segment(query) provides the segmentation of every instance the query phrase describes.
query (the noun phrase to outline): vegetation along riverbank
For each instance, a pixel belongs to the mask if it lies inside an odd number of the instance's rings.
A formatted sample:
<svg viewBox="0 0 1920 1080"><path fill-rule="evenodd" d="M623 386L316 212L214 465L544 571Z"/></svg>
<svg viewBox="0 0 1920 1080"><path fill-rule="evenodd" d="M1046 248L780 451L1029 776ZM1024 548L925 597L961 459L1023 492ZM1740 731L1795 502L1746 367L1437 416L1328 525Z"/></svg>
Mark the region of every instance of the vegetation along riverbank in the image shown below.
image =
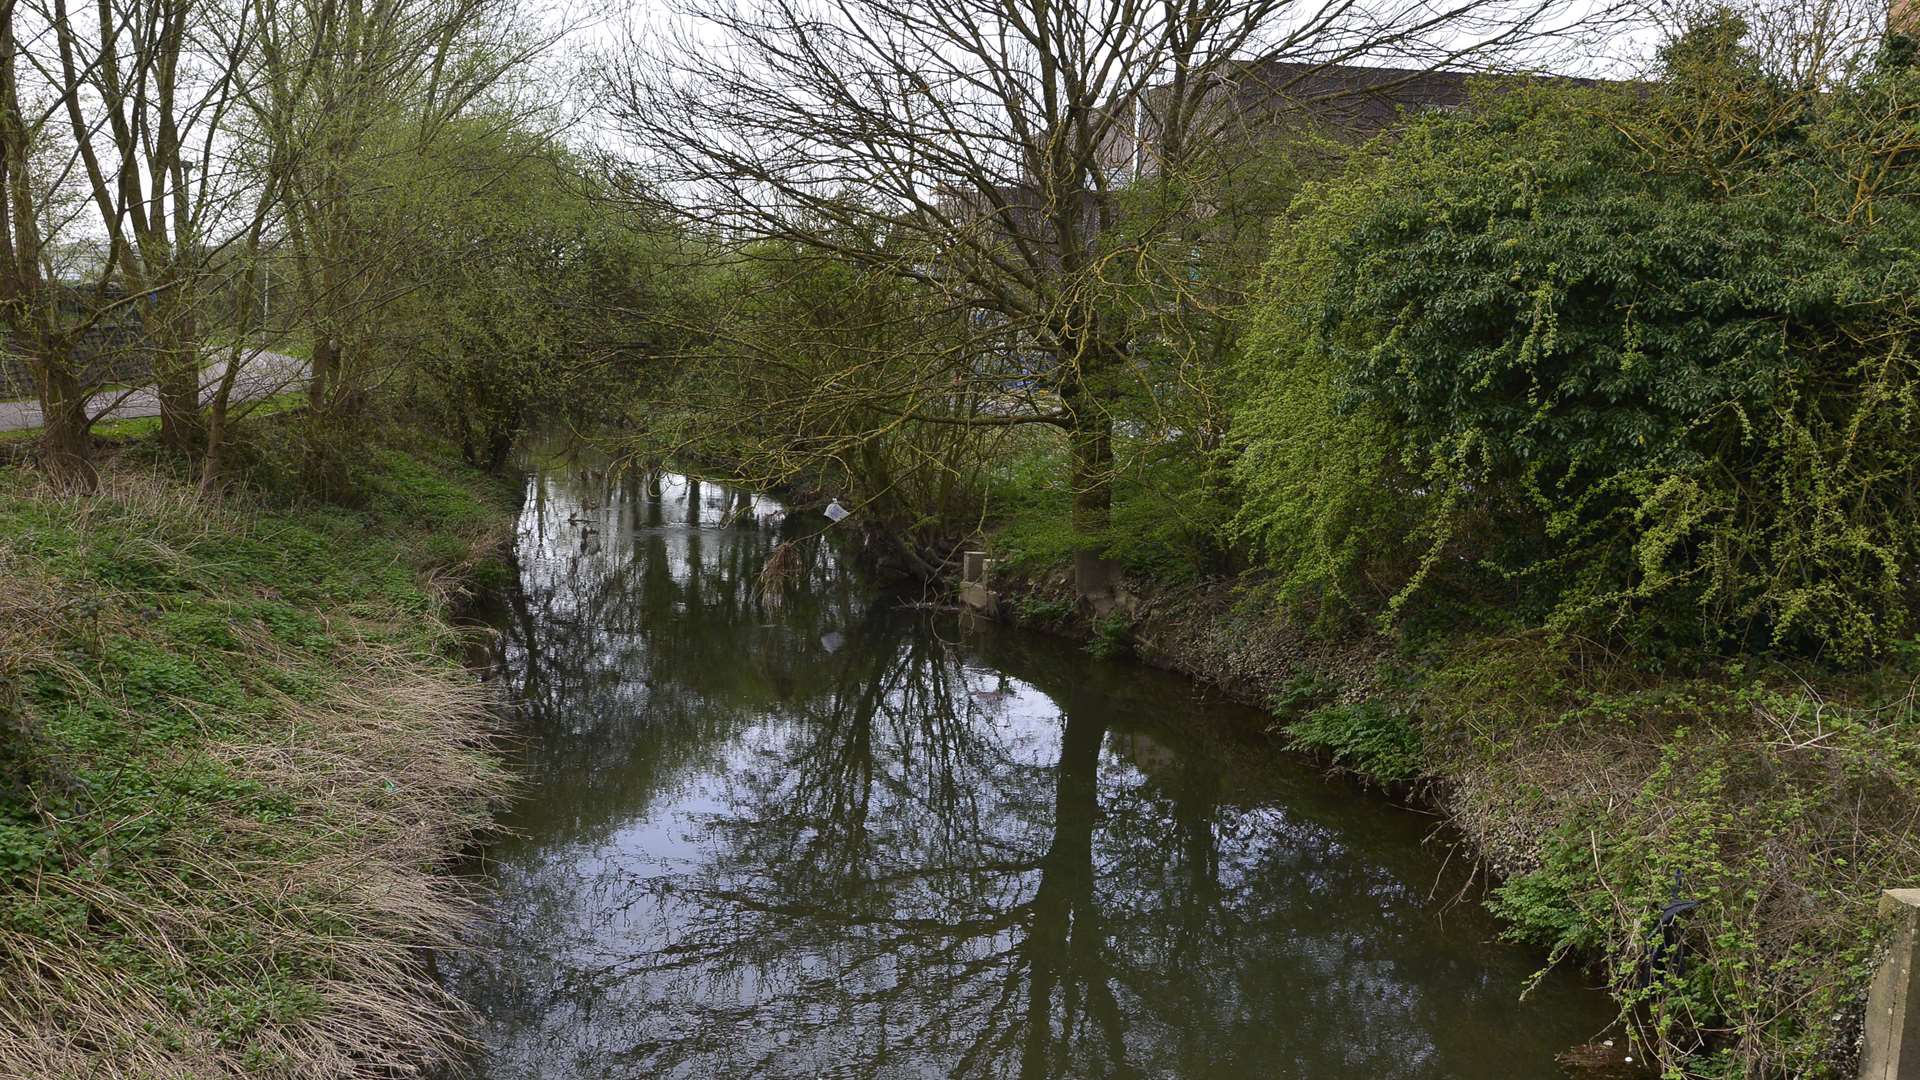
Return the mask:
<svg viewBox="0 0 1920 1080"><path fill-rule="evenodd" d="M1132 653L1211 680L1273 709L1277 732L1354 773L1424 792L1500 875L1485 902L1554 961L1597 965L1641 1043L1675 1075L1852 1075L1878 942L1880 890L1920 880L1920 729L1914 713L1914 367L1905 345L1913 326L1907 189L1856 183L1888 125L1912 116L1912 68L1885 69L1844 100L1794 104L1726 50L1743 30L1722 23L1674 46L1660 90L1516 89L1470 118L1435 119L1303 194L1288 214L1227 395L1236 447L1219 455L1165 436L1121 440L1134 465L1118 472L1104 550L1124 575L1112 595L1088 598L1073 580L1068 489L1050 480L1068 448L1034 439L991 475L982 545L1003 616L1080 632L1096 654ZM1744 134L1701 135L1704 120Z"/></svg>
<svg viewBox="0 0 1920 1080"><path fill-rule="evenodd" d="M1032 303L1053 325L1011 300L990 319L952 317L950 283L916 281L910 229L783 238L716 275L723 288L753 283L701 365L634 414L636 457L689 443L729 448L744 478L808 475L852 512L843 524L900 571L954 583L969 549L985 550L1003 616L1078 629L1097 655L1138 654L1222 683L1273 709L1277 733L1357 774L1426 789L1498 875L1486 902L1554 963L1591 964L1613 991L1639 1051L1674 1076L1847 1076L1855 1072L1868 983L1881 954L1880 891L1920 882L1920 728L1914 710L1920 411L1912 343L1920 178L1907 143L1920 98L1910 34L1872 38L1829 83L1779 66L1805 30L1719 11L1668 39L1645 79L1604 85L1528 79L1417 86L1434 102L1372 140L1236 143L1187 175L1147 172L1113 200L1103 259ZM996 262L977 269L1005 294L1038 287ZM1075 242L1037 228L1034 246Z"/></svg>
<svg viewBox="0 0 1920 1080"><path fill-rule="evenodd" d="M1868 982L1885 948L1881 890L1920 886L1920 29L1920 2L1337 0L664 0L630 22L515 0L267 3L128 0L85 13L34 2L0 7L0 438L0 1074L387 1077L435 1054L458 1027L424 960L458 906L436 869L499 790L478 689L459 670L445 608L504 525L496 483L529 431L569 432L638 493L675 461L739 491L816 491L832 515L789 517L757 576L763 601L800 581L826 535L947 604L977 551L1003 617L1083 634L1096 657L1130 654L1206 677L1271 711L1274 737L1444 809L1488 873L1485 902L1548 963L1583 965L1611 988L1633 1056L1679 1078L1850 1077L1856 1070ZM1037 984L1017 1007L1039 1027L1079 1031L1066 998L1099 1002L1113 1033L1127 1028L1126 987L1104 977L1086 998ZM569 560L612 534L583 503Z"/></svg>
<svg viewBox="0 0 1920 1080"><path fill-rule="evenodd" d="M495 717L481 684L463 668L447 605L497 553L511 522L510 491L458 463L443 443L372 449L355 469L356 504L341 507L267 493L286 486L271 452L258 451L248 474L257 485L212 503L184 478L133 451L103 466L94 492L78 498L26 470L0 470L0 818L0 1075L12 1077L294 1077L392 1075L439 1055L457 1034L455 1006L435 984L425 950L443 942L466 910L443 866L487 815L504 779L488 750Z"/></svg>

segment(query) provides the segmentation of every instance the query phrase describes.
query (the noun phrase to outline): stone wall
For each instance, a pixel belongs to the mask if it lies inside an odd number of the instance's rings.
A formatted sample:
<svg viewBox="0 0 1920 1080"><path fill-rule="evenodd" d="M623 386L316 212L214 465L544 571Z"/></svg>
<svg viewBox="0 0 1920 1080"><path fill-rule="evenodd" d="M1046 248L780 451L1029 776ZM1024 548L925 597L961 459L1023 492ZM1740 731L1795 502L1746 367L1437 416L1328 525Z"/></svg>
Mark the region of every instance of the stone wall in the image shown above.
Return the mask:
<svg viewBox="0 0 1920 1080"><path fill-rule="evenodd" d="M151 380L152 360L137 311L110 321L103 320L88 330L75 345L74 356L82 368L84 383L95 386L105 384L142 385ZM11 338L0 334L0 400L21 400L35 397L36 391L27 357L17 351Z"/></svg>

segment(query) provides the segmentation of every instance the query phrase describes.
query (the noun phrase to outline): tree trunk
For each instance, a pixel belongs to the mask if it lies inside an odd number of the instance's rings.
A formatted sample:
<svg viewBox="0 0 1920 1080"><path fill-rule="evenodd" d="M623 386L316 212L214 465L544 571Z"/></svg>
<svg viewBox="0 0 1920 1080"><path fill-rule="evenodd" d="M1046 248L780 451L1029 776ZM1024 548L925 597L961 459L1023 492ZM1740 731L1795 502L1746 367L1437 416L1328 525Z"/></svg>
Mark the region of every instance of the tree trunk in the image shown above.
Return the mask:
<svg viewBox="0 0 1920 1080"><path fill-rule="evenodd" d="M43 361L39 381L43 426L41 439L46 469L58 485L84 491L93 489L98 479L93 457L86 395L80 381L62 364Z"/></svg>
<svg viewBox="0 0 1920 1080"><path fill-rule="evenodd" d="M199 488L202 494L217 493L225 483L225 467L227 405L225 394L217 394L215 400L211 402L206 427Z"/></svg>
<svg viewBox="0 0 1920 1080"><path fill-rule="evenodd" d="M181 335L169 327L156 351L153 374L160 413L162 442L168 449L181 454L190 454L198 450L203 434L203 426L200 411L200 374L197 351L191 343L191 334Z"/></svg>
<svg viewBox="0 0 1920 1080"><path fill-rule="evenodd" d="M316 334L313 344L308 409L303 423L304 445L303 480L308 492L327 501L344 501L351 492L341 452L341 443L347 436L341 423L343 385L338 378L339 348L337 337L324 330Z"/></svg>
<svg viewBox="0 0 1920 1080"><path fill-rule="evenodd" d="M1074 570L1076 592L1082 601L1097 603L1111 596L1118 574L1117 564L1105 555L1108 531L1111 523L1113 462L1111 417L1096 402L1090 389L1076 377L1061 394L1071 417L1069 432L1071 459L1071 524L1075 535Z"/></svg>
<svg viewBox="0 0 1920 1080"><path fill-rule="evenodd" d="M512 430L495 430L489 437L485 466L485 470L490 474L499 475L503 473L512 449L514 439Z"/></svg>
<svg viewBox="0 0 1920 1080"><path fill-rule="evenodd" d="M225 350L224 371L209 397L205 419L200 488L203 494L218 493L225 485L227 479L229 435L233 394L241 368L243 350L237 346Z"/></svg>
<svg viewBox="0 0 1920 1080"><path fill-rule="evenodd" d="M309 385L309 410L318 415L327 411L328 398L338 359L338 348L332 333L323 331L316 335L312 345L311 370Z"/></svg>

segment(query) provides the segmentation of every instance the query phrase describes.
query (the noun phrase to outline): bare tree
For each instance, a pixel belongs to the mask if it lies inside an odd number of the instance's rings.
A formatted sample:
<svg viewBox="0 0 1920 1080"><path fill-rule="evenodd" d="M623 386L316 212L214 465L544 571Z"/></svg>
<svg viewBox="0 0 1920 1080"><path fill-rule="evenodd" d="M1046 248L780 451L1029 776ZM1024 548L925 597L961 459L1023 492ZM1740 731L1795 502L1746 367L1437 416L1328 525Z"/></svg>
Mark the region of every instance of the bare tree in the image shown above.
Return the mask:
<svg viewBox="0 0 1920 1080"><path fill-rule="evenodd" d="M14 220L8 318L16 349L28 358L40 395L49 463L55 471L83 478L91 472L89 435L93 422L126 395L96 395L103 374L153 376L166 444L185 453L201 443L201 364L206 338L221 329L207 323L213 265L233 239L258 235L267 209L260 196L272 191L247 170L228 126L242 54L253 44L247 9L169 0L137 0L72 12L64 0L17 2L8 6L8 117L13 138L40 155L11 201ZM22 87L50 104L21 109ZM100 258L78 262L61 256L91 247ZM237 355L229 362L228 382L241 363Z"/></svg>
<svg viewBox="0 0 1920 1080"><path fill-rule="evenodd" d="M1165 331L1163 319L1115 301L1115 282L1179 227L1171 218L1122 229L1121 192L1151 176L1187 179L1236 113L1233 86L1255 69L1281 73L1269 95L1305 91L1329 65L1390 60L1411 68L1487 66L1550 40L1563 40L1613 14L1604 4L1565 9L1560 0L1389 0L1375 5L1329 0L681 0L658 44L636 35L609 73L613 116L681 207L717 232L794 242L922 282L971 310L973 325L993 327L970 349L945 350L929 385L993 373L1003 386L988 408L959 419L904 410L906 420L986 426L1037 423L1063 428L1071 448L1076 573L1083 596L1107 591L1114 571L1097 546L1111 513L1115 400L1125 382L1142 378L1136 358L1146 335ZM881 237L883 244L849 244L847 237Z"/></svg>
<svg viewBox="0 0 1920 1080"><path fill-rule="evenodd" d="M41 399L48 462L55 470L84 480L91 472L90 426L116 402L99 394L102 367L87 355L111 323L119 352L137 352L154 379L165 443L183 453L202 452L203 483L218 484L238 379L265 321L258 300L269 262L289 268L293 286L281 307L314 333L310 432L332 432L369 392L378 340L371 316L395 296L427 285L395 270L427 215L371 217L369 203L391 208L392 162L409 160L475 106L515 117L528 115L526 64L565 28L541 27L541 13L512 0L221 0L137 0L70 7L70 0L7 0L0 12L0 183L7 189L7 253L0 265L0 299L12 349L30 364ZM78 242L95 242L105 256L82 268L82 282L63 281L55 256ZM215 339L227 347L218 378L203 388L203 364Z"/></svg>
<svg viewBox="0 0 1920 1080"><path fill-rule="evenodd" d="M49 472L61 482L83 487L93 484L89 402L99 373L80 356L81 341L101 320L124 311L125 299L109 296L109 267L102 262L91 288L62 281L61 272L78 269L69 265L73 237L62 235L73 221L67 182L74 166L73 147L61 141L54 123L66 95L40 75L28 43L45 36L45 20L15 0L0 0L0 186L6 193L0 223L5 235L4 251L0 251L0 317L8 334L7 349L26 364L35 385L43 420L42 444Z"/></svg>
<svg viewBox="0 0 1920 1080"><path fill-rule="evenodd" d="M1764 70L1789 88L1814 93L1828 91L1857 79L1870 65L1888 33L1912 33L1915 9L1909 0L1649 0L1650 15L1659 29L1659 40L1674 40L1723 11L1738 17L1746 30L1745 45L1752 50Z"/></svg>
<svg viewBox="0 0 1920 1080"><path fill-rule="evenodd" d="M43 13L52 33L58 68L48 74L59 88L88 191L127 293L137 297L159 401L163 442L180 452L192 450L199 437L200 371L203 330L196 309L214 241L212 231L240 196L240 181L223 153L223 121L233 101L239 54L248 47L252 29L243 12L228 34L216 35L208 18L214 6L182 0L137 0L123 4L99 5L76 20L64 0L54 0Z"/></svg>
<svg viewBox="0 0 1920 1080"><path fill-rule="evenodd" d="M374 316L397 296L424 283L388 272L406 255L413 236L402 222L372 220L367 193L384 189L387 162L403 160L444 135L449 123L482 102L498 113L520 113L532 106L511 98L531 85L526 66L565 29L536 26L535 13L510 0L249 0L258 29L258 46L250 56L245 102L268 172L273 175L298 304L310 320L313 337L309 404L314 434L332 433L358 410L380 372ZM317 441L315 463L323 467L329 456Z"/></svg>

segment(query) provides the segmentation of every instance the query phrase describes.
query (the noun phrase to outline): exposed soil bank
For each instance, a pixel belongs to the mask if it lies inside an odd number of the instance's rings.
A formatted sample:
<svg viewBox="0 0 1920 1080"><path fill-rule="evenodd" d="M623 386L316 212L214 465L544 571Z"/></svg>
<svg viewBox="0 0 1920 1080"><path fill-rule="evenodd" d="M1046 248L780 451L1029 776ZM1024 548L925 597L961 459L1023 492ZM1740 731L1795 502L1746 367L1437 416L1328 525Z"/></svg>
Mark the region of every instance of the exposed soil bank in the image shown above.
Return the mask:
<svg viewBox="0 0 1920 1080"><path fill-rule="evenodd" d="M454 1041L459 1010L432 978L425 948L446 942L466 909L454 879L442 872L501 792L487 693L463 667L448 616L454 597L497 548L511 522L510 493L430 447L373 450L354 477L362 499L353 510L237 496L210 502L160 469L121 463L106 470L99 492L78 498L49 491L27 470L0 470L0 886L0 1075L30 1077L380 1077L411 1073Z"/></svg>

